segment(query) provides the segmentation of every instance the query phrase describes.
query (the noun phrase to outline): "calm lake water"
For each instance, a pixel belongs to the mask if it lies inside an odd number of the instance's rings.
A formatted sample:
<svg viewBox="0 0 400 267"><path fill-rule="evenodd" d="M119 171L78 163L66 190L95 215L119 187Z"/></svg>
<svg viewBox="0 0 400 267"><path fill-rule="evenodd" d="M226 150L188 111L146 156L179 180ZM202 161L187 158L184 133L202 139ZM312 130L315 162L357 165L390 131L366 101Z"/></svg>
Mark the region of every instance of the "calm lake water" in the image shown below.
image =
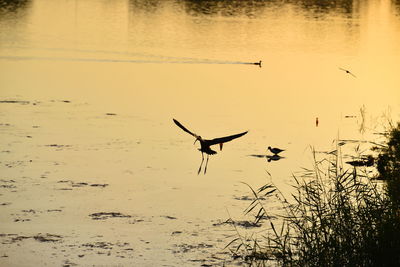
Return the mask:
<svg viewBox="0 0 400 267"><path fill-rule="evenodd" d="M292 174L312 164L311 146L320 151L331 150L335 138L369 140L387 118L400 120L400 1L312 1L150 0L0 0L0 171L1 175L0 202L0 232L4 250L0 265L14 266L107 265L134 266L190 266L231 264L224 246L237 235L231 225L218 225L230 217L236 220L244 220L243 210L248 206L249 189L240 182L246 182L255 188L272 181L286 194L290 194ZM193 138L173 124L173 117L202 137L211 138L249 131L247 135L225 144L222 152L210 157L207 174L196 175L202 157ZM266 154L268 145L284 148L283 159L269 162L249 155ZM279 211L279 205L271 201L271 214ZM40 242L39 234L57 240ZM98 218L89 215L102 212L108 216ZM262 67L250 64L261 60ZM365 132L358 130L364 122ZM350 70L350 75L339 68Z"/></svg>

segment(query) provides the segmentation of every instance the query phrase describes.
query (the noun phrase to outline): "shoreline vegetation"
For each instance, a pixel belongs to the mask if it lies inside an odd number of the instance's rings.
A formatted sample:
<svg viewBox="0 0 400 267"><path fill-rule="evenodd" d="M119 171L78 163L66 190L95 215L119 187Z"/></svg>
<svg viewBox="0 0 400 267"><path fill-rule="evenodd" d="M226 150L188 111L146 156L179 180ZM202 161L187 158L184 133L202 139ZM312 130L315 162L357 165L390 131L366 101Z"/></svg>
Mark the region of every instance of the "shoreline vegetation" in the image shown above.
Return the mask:
<svg viewBox="0 0 400 267"><path fill-rule="evenodd" d="M343 156L341 152L342 140L336 140L336 150L323 160L318 160L313 150L314 164L313 169L306 169L298 176L293 176L295 182L293 186L295 190L288 199L273 184L269 183L255 190L248 184L254 199L244 212L254 217L254 224L262 224L261 237L241 235L235 226L237 237L226 246L235 258L242 260L251 266L400 266L400 123L395 127L391 124L388 132L384 134L387 139L383 145L374 146L372 150L380 153L376 158L376 168L370 165L349 167L343 163ZM278 199L283 211L278 220L272 216L262 203Z"/></svg>

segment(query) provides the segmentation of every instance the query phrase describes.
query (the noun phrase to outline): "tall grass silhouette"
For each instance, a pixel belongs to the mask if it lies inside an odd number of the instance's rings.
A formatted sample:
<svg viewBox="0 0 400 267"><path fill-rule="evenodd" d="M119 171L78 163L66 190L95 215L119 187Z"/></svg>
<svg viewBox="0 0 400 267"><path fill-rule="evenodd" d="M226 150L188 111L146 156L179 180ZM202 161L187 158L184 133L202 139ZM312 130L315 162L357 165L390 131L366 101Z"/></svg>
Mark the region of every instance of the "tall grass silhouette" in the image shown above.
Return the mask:
<svg viewBox="0 0 400 267"><path fill-rule="evenodd" d="M365 167L349 167L343 166L340 151L340 146L336 144L337 152L322 160L317 161L315 151L312 151L314 158L313 169L305 169L300 175L294 176L294 192L288 199L272 184L265 185L255 190L248 185L254 197L253 201L245 211L254 215L256 221L263 224L266 231L262 238L244 238L236 239L229 243L229 248L251 266L269 266L273 265L284 266L400 266L400 123L396 128L392 128L388 136L387 144L376 148L380 153L378 160L379 177L383 182L372 179ZM272 222L263 201L269 201L274 197L278 197L284 211L280 218L281 223Z"/></svg>

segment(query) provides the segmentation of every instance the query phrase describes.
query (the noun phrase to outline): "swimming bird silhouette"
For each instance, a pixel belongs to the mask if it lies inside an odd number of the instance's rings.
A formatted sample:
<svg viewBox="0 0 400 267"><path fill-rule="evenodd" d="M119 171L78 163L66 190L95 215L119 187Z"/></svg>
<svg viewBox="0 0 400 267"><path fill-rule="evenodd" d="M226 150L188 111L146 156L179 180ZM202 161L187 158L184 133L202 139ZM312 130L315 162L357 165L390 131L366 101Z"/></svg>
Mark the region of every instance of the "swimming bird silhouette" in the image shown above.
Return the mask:
<svg viewBox="0 0 400 267"><path fill-rule="evenodd" d="M204 174L206 173L209 157L209 155L213 155L217 153L217 152L211 149L210 146L218 144L220 145L220 150L222 150L223 144L224 143L240 137L246 134L249 131L247 131L237 134L224 137L217 138L211 139L203 139L201 136L194 133L190 131L185 127L178 121L174 119L173 118L174 123L184 131L188 133L196 138L195 143L198 141L200 142L200 148L197 150L201 151L202 155L202 160L200 166L198 170L198 175L201 171L201 170L204 160L204 153L208 154L207 155L207 159L204 170Z"/></svg>
<svg viewBox="0 0 400 267"><path fill-rule="evenodd" d="M268 148L272 153L276 155L282 152L282 151L286 151L285 150L277 148L273 148L269 146Z"/></svg>
<svg viewBox="0 0 400 267"><path fill-rule="evenodd" d="M356 77L353 73L346 69L342 68L339 67L339 69L346 72L346 73L352 75L355 79Z"/></svg>
<svg viewBox="0 0 400 267"><path fill-rule="evenodd" d="M366 159L350 161L345 162L355 167L364 166L369 167L374 165L374 159L370 154Z"/></svg>

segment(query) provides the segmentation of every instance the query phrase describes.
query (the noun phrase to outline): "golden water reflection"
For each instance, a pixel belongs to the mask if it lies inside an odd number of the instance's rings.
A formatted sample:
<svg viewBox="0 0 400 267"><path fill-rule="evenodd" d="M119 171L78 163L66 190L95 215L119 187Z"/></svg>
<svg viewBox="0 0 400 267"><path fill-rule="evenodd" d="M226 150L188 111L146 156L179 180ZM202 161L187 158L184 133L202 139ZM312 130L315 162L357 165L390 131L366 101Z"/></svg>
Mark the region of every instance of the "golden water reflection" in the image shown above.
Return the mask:
<svg viewBox="0 0 400 267"><path fill-rule="evenodd" d="M248 190L239 181L244 181L256 187L265 184L271 174L273 182L289 195L293 172L311 165L310 145L318 151L331 151L333 139L369 139L387 117L399 120L400 98L398 64L400 60L400 26L398 1L184 1L167 0L67 1L54 0L0 1L0 99L23 102L0 102L1 173L15 182L16 192L3 188L4 209L1 216L4 232L32 234L48 232L48 225L65 238L61 248L73 253L68 245L107 241L117 244L129 243L142 257L123 254L126 258L93 255L76 260L83 264L114 263L154 266L166 263L176 265L194 258L206 258L224 247L227 234L231 234L229 226L216 229L210 225L227 218L226 207L234 218L241 218ZM197 171L201 158L192 138L174 125L172 117L208 138L250 130L246 135L225 145L210 161L206 175L198 176ZM132 217L111 218L99 223L88 216L98 212L119 212ZM203 254L194 249L181 253L185 240L209 245ZM267 146L284 148L281 160L268 153ZM11 244L6 248L12 262L20 255ZM26 257L37 265L43 265L42 258L26 252ZM63 257L56 248L52 263L58 265ZM20 210L34 209L40 217L29 216ZM263 67L240 63L263 61ZM57 216L51 216L46 210L62 210ZM271 203L271 212L278 211L277 203ZM30 251L32 245L24 244L23 251ZM360 125L364 125L368 131L360 134ZM346 154L354 153L354 147L348 147ZM14 219L32 219L16 224ZM351 70L355 78L339 68ZM104 187L90 187L94 184L109 185Z"/></svg>

